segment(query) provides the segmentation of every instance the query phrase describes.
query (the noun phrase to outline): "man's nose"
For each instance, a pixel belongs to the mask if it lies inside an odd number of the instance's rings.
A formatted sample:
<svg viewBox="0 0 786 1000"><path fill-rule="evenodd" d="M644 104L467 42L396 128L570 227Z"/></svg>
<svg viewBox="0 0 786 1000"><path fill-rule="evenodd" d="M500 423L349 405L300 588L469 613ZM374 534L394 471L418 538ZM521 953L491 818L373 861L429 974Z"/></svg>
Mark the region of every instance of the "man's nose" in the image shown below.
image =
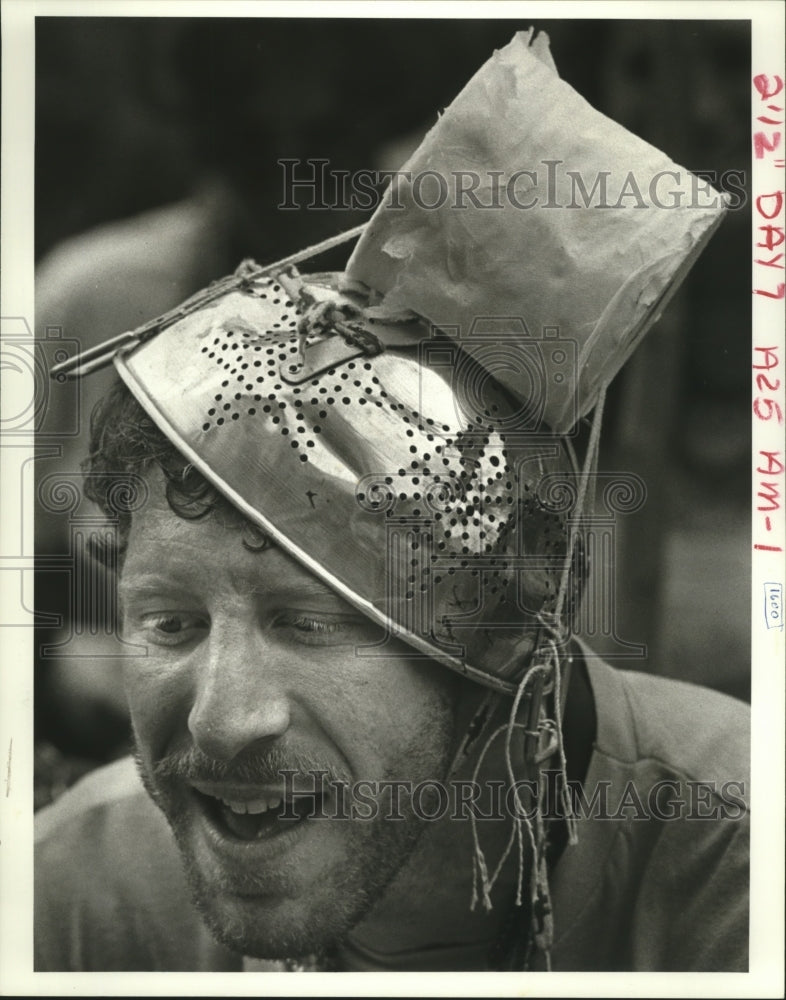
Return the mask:
<svg viewBox="0 0 786 1000"><path fill-rule="evenodd" d="M229 761L253 744L268 742L283 735L290 725L290 707L288 694L280 682L281 673L274 668L276 657L251 635L235 636L212 635L203 648L204 659L200 663L193 703L188 720L189 729L197 747L214 760Z"/></svg>

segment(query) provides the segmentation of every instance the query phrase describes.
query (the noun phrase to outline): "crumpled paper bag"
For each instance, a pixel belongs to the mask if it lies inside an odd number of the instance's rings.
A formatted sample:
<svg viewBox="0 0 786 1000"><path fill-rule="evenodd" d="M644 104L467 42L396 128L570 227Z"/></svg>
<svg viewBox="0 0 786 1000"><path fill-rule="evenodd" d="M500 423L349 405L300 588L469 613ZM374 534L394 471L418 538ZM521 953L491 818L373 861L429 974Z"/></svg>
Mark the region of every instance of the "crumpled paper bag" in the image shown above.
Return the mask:
<svg viewBox="0 0 786 1000"><path fill-rule="evenodd" d="M489 317L519 318L542 357L542 383L533 391L532 378L517 378L515 362L492 373L515 395L542 393L542 418L555 432L566 433L594 404L601 385L610 381L654 322L723 217L723 198L659 151L598 112L557 75L544 35L532 41L532 31L518 34L480 69L432 128L402 170L412 175L393 182L361 237L346 267L347 275L383 295L369 315L383 319L413 312L446 331L482 362L484 338L474 335ZM568 350L553 349L555 336ZM473 176L479 180L469 196Z"/></svg>

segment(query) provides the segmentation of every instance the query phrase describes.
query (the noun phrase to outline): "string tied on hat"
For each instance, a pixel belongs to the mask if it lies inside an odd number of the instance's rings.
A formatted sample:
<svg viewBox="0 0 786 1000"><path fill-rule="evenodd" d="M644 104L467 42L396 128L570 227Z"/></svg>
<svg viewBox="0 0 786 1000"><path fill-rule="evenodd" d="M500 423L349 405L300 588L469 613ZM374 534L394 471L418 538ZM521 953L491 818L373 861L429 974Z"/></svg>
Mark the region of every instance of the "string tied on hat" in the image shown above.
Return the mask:
<svg viewBox="0 0 786 1000"><path fill-rule="evenodd" d="M518 685L506 723L494 729L481 750L473 774L473 781L477 781L482 763L495 739L505 732L504 756L507 773L515 799L515 805L511 833L502 856L491 874L480 842L475 815L471 815L473 846L472 910L480 899L487 911L492 909L491 892L515 844L518 856L515 905L522 906L525 871L525 845L529 844L531 863L529 886L532 943L543 954L546 967L550 972L554 927L547 861L546 794L547 782L541 778L542 765L556 754L558 758L558 778L561 812L567 827L569 844L575 845L578 840L576 817L573 810L568 782L562 723L570 662L562 653L570 633L563 613L570 583L572 563L588 494L589 481L596 468L606 389L605 383L599 391L568 539L554 612L541 611L537 616L539 640L528 667ZM533 808L527 809L517 780L513 761L512 740L516 728L523 733L525 766L534 769L535 785ZM517 721L522 704L527 705L525 722ZM553 705L553 718L546 709L549 702Z"/></svg>
<svg viewBox="0 0 786 1000"><path fill-rule="evenodd" d="M301 314L297 323L297 333L298 337L296 359L293 363L293 369L301 368L305 363L305 353L309 342L336 333L349 345L357 347L370 357L382 353L384 346L368 329L368 323L363 307L349 300L337 301L332 298L318 299L311 289L307 288L295 266L290 265L276 275L276 279L282 286Z"/></svg>

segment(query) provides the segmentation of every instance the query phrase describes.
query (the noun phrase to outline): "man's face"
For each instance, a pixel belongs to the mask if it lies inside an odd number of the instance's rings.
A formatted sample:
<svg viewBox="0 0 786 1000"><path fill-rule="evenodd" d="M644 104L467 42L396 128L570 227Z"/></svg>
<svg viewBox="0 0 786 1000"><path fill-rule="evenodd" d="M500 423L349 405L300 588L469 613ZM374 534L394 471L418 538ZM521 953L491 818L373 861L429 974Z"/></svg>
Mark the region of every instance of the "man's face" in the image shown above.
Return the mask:
<svg viewBox="0 0 786 1000"><path fill-rule="evenodd" d="M178 518L164 499L161 475L150 474L151 500L133 519L120 586L125 638L147 645L147 656L126 660L126 683L143 780L173 828L197 902L214 934L238 951L263 957L298 955L325 947L341 937L370 908L411 851L422 825L404 806L405 820L384 820L385 807L376 819L279 819L285 787L280 770L296 771L289 786L318 796L298 798L288 811L301 815L316 807L327 817L339 813L337 795L329 781L439 780L445 776L453 742L457 678L431 662L356 654L355 647L381 637L372 624L276 546L252 552L239 520L218 510L199 522ZM313 770L327 771L324 784L307 773Z"/></svg>

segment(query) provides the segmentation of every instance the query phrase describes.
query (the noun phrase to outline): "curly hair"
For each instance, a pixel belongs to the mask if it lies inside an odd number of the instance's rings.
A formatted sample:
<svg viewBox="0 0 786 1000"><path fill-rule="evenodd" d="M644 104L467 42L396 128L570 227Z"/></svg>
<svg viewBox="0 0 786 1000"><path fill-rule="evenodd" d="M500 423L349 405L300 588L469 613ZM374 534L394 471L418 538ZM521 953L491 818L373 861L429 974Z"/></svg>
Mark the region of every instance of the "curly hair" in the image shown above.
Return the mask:
<svg viewBox="0 0 786 1000"><path fill-rule="evenodd" d="M81 464L85 495L118 525L118 554L121 558L126 548L135 499L139 492L139 478L156 466L162 470L166 484L166 498L170 507L179 517L189 520L199 520L217 508L232 509L229 503L176 448L154 423L121 380L117 379L106 394L94 407L91 417L89 455ZM105 561L105 553L96 550L95 555Z"/></svg>

